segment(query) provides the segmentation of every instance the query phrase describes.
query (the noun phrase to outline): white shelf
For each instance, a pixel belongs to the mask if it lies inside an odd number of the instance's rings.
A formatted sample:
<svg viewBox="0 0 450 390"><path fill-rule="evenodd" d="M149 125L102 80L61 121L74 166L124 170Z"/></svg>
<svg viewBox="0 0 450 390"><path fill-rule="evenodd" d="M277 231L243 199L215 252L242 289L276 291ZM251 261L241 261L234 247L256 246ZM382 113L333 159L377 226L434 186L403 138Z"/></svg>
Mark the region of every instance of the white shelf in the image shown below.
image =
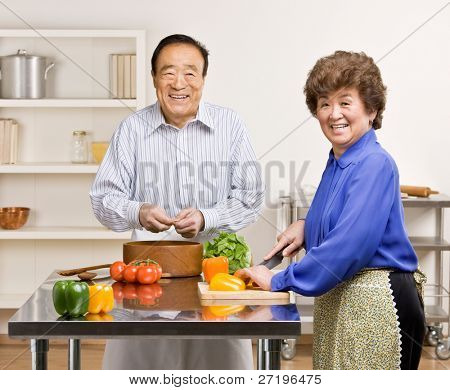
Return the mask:
<svg viewBox="0 0 450 390"><path fill-rule="evenodd" d="M0 294L0 309L15 309L19 308L29 299L32 294L31 293L29 294Z"/></svg>
<svg viewBox="0 0 450 390"><path fill-rule="evenodd" d="M47 163L41 162L43 163L21 163L8 165L4 164L0 165L0 173L9 174L56 174L60 173L77 174L94 174L97 172L99 165L95 164L74 164L61 162Z"/></svg>
<svg viewBox="0 0 450 390"><path fill-rule="evenodd" d="M42 29L2 29L0 32L0 37L11 37L15 38L20 37L32 37L39 38L43 37L66 38L138 38L142 39L145 38L145 32L142 30L87 30L63 29L59 30L55 29L50 30Z"/></svg>
<svg viewBox="0 0 450 390"><path fill-rule="evenodd" d="M54 108L124 108L135 109L137 106L137 99L97 99L79 98L75 99L59 98L50 99L46 98L44 99L0 99L0 107L10 107L25 108L29 107L34 108L41 108L45 107Z"/></svg>
<svg viewBox="0 0 450 390"><path fill-rule="evenodd" d="M118 233L102 227L25 227L15 230L0 230L0 240L44 240L48 239L69 240L109 240L113 239L122 240L131 240L131 233L130 231Z"/></svg>
<svg viewBox="0 0 450 390"><path fill-rule="evenodd" d="M426 305L425 308L425 315L427 323L440 322L444 323L448 323L449 321L449 316L447 312L441 307L436 305Z"/></svg>

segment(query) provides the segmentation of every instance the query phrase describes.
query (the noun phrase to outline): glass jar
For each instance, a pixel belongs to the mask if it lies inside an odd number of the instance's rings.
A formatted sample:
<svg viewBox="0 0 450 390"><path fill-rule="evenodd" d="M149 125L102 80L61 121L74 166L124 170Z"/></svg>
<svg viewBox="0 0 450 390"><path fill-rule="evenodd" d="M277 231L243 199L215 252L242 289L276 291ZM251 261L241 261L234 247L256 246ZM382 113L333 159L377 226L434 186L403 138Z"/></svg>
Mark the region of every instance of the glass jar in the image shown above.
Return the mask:
<svg viewBox="0 0 450 390"><path fill-rule="evenodd" d="M71 148L71 159L72 163L78 163L76 164L84 163L88 163L88 147L86 137L86 131L73 131L72 143Z"/></svg>

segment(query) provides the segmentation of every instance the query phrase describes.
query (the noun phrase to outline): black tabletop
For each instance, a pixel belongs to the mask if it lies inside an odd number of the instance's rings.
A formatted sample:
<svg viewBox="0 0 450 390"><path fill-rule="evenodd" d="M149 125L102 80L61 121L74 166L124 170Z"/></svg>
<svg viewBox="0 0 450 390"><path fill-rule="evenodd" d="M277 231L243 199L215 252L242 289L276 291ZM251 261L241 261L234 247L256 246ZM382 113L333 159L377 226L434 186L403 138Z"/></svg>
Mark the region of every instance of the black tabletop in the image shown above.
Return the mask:
<svg viewBox="0 0 450 390"><path fill-rule="evenodd" d="M107 278L97 280L98 283L112 284L115 296L115 307L110 313L101 316L88 314L82 317L75 318L59 317L54 308L52 298L52 289L55 281L63 279L53 272L30 298L14 315L9 321L8 326L9 337L16 338L122 338L134 337L157 338L259 338L282 339L299 337L301 328L299 314L295 304L277 304L277 302L243 301L228 302L224 301L209 302L200 300L197 291L197 283L201 281L201 277L162 279L159 283L147 286L119 283Z"/></svg>

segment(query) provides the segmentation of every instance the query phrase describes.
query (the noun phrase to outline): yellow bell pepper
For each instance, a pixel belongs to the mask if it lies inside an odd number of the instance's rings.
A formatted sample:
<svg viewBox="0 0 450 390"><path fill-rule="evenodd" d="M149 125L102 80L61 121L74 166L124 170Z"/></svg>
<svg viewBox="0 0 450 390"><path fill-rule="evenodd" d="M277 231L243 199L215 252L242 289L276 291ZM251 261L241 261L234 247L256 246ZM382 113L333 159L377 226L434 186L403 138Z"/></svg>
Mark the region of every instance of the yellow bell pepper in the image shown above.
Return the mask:
<svg viewBox="0 0 450 390"><path fill-rule="evenodd" d="M107 313L111 311L114 307L114 295L113 291L112 286L108 285L104 285L103 288L104 293L105 297L104 305L102 311L102 313Z"/></svg>
<svg viewBox="0 0 450 390"><path fill-rule="evenodd" d="M234 314L238 313L245 309L246 305L227 305L223 306L209 306L209 309L212 314L218 317L225 317Z"/></svg>
<svg viewBox="0 0 450 390"><path fill-rule="evenodd" d="M115 318L111 315L106 313L95 314L89 313L85 315L86 320L91 321L113 321L114 319Z"/></svg>
<svg viewBox="0 0 450 390"><path fill-rule="evenodd" d="M211 280L209 287L210 290L215 291L234 291L245 290L245 284L243 280L237 277L224 273L217 273Z"/></svg>
<svg viewBox="0 0 450 390"><path fill-rule="evenodd" d="M92 314L106 313L112 310L114 306L114 297L112 287L107 285L101 284L96 284L89 286L89 303L88 312Z"/></svg>

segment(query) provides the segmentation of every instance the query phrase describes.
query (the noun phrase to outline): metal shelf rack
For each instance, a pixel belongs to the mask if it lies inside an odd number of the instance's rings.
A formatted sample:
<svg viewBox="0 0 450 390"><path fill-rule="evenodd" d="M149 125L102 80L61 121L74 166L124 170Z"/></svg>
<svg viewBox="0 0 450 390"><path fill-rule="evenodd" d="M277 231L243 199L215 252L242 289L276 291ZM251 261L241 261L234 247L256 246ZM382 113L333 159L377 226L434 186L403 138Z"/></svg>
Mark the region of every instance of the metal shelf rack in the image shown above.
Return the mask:
<svg viewBox="0 0 450 390"><path fill-rule="evenodd" d="M435 284L427 284L425 287L425 297L430 297L434 299L434 304L425 306L425 312L428 329L426 340L429 344L436 347L436 354L439 359L446 360L450 358L450 338L444 340L443 333L443 324L446 323L450 325L450 286L444 286L444 251L450 251L450 243L444 239L444 208L450 208L450 197L446 195L441 194L439 195L433 195L429 198L408 198L402 200L404 208L416 207L417 208L430 208L435 210L435 229L434 236L409 237L415 250L427 251L431 251L435 252ZM305 217L309 209L312 199L310 198L296 199L289 196L279 198L279 206L277 218L277 227L278 231L284 231L292 222ZM299 261L304 254L302 252L290 261ZM303 306L303 311L307 310L311 311L313 302L309 308ZM444 308L445 299L448 307Z"/></svg>
<svg viewBox="0 0 450 390"><path fill-rule="evenodd" d="M450 197L446 195L440 194L438 195L433 195L428 198L411 198L403 199L403 204L404 208L426 208L435 210L435 229L434 236L428 237L410 237L412 245L416 250L431 251L435 252L435 284L427 284L425 288L425 297L430 297L434 299L434 304L425 306L425 313L428 329L426 340L429 344L436 347L436 355L439 359L446 360L450 358L450 338L444 339L442 330L443 328L442 323L450 324L450 300L449 287L444 286L444 251L450 251L450 243L444 239L444 208L450 208ZM448 307L444 308L445 299Z"/></svg>

